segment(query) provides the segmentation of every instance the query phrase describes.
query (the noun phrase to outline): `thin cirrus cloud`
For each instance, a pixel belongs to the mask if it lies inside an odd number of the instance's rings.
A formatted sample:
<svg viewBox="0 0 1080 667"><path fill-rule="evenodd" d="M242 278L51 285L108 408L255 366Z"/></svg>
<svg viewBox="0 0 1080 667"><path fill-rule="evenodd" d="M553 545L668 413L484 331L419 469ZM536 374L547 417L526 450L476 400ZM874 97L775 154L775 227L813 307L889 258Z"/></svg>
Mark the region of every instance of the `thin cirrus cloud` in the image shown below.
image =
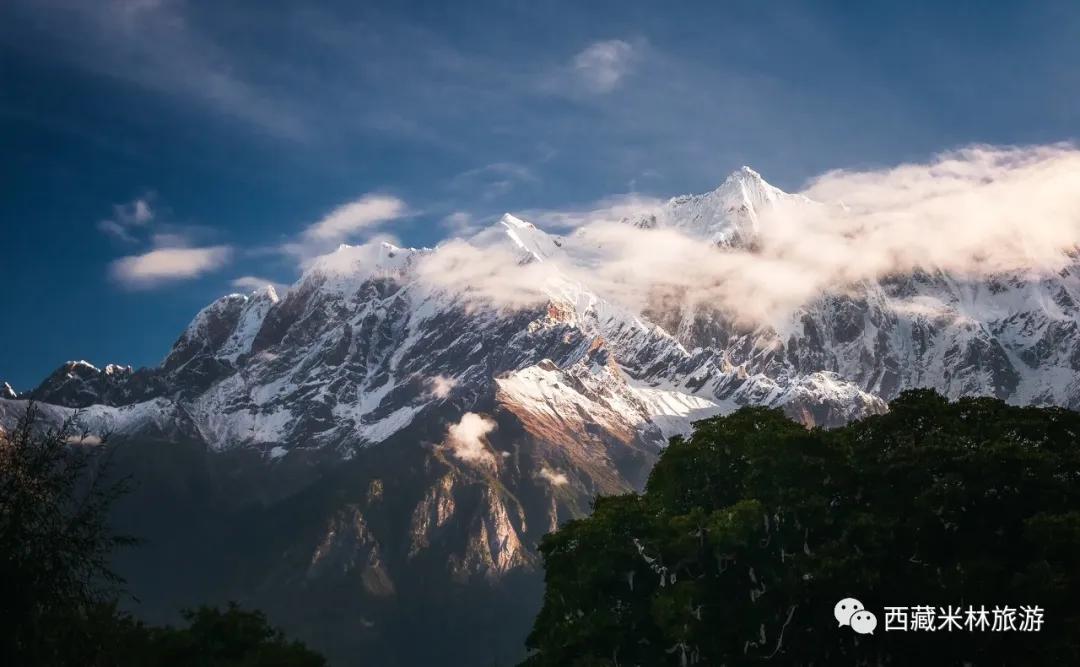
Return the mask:
<svg viewBox="0 0 1080 667"><path fill-rule="evenodd" d="M496 162L461 172L449 180L448 187L452 190L460 192L478 195L482 200L492 200L508 193L519 185L528 184L534 185L540 182L534 171L527 166L511 162Z"/></svg>
<svg viewBox="0 0 1080 667"><path fill-rule="evenodd" d="M100 3L71 0L13 0L11 7L16 16L27 16L30 29L4 35L22 48L46 52L51 57L84 70L129 83L144 90L182 100L235 119L281 138L299 140L307 138L307 129L290 100L272 92L280 88L280 82L254 81L244 75L243 63L231 49L211 39L195 20L187 3L168 0L105 0Z"/></svg>
<svg viewBox="0 0 1080 667"><path fill-rule="evenodd" d="M616 89L631 71L639 54L637 49L626 41L615 39L595 42L576 54L572 62L572 71L577 81L586 91L598 94L608 93Z"/></svg>
<svg viewBox="0 0 1080 667"><path fill-rule="evenodd" d="M126 203L114 205L113 215L109 218L99 221L98 226L99 231L113 238L129 243L133 243L137 241L135 234L137 229L146 227L156 219L156 212L153 205L154 193L148 193Z"/></svg>
<svg viewBox="0 0 1080 667"><path fill-rule="evenodd" d="M223 246L188 248L176 247L155 249L143 254L124 257L113 262L111 266L111 276L127 288L136 289L148 288L175 281L195 278L221 267L228 261L232 253L232 248Z"/></svg>

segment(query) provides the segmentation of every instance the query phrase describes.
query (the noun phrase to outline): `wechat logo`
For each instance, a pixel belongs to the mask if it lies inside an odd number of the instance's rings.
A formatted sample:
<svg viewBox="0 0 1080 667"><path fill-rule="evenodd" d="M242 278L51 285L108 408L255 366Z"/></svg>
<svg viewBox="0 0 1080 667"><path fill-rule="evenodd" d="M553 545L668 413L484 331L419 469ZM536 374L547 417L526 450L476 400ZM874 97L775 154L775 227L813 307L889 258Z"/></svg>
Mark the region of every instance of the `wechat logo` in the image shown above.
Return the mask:
<svg viewBox="0 0 1080 667"><path fill-rule="evenodd" d="M876 615L866 609L860 601L854 598L844 598L834 605L834 616L840 626L850 626L857 634L872 634L878 623Z"/></svg>

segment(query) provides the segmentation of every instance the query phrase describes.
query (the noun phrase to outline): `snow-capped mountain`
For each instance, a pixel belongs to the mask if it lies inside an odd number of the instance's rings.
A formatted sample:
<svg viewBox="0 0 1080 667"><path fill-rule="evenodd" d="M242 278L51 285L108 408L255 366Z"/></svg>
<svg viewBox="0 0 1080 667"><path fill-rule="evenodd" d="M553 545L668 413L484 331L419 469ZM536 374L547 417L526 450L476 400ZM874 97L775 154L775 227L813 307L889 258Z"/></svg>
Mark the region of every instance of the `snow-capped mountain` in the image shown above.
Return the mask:
<svg viewBox="0 0 1080 667"><path fill-rule="evenodd" d="M732 246L752 244L759 231L761 212L781 201L811 204L812 202L799 195L788 194L766 182L755 170L745 166L730 176L714 191L701 195L686 195L673 198L657 211L627 221L641 228L671 228L722 246Z"/></svg>
<svg viewBox="0 0 1080 667"><path fill-rule="evenodd" d="M222 297L198 313L158 368L138 370L112 365L100 370L85 362L67 362L31 393L41 402L84 409L88 425L100 412L103 430L131 430L128 421L144 418L145 405L162 400L175 403L188 418L176 427L191 429L213 449L244 447L281 452L297 446L327 448L348 457L350 449L377 443L408 426L432 407L450 402L467 409L478 396L493 391L519 410L545 410L561 404L612 410L611 428L662 446L668 436L688 431L691 420L749 403L788 406L815 423L835 424L882 407L881 401L823 367L788 377L729 362L732 349L700 346L669 331L646 316L606 300L571 279L555 280L545 286L548 302L523 308L481 307L451 290L432 288L412 275L417 259L433 251L383 244L375 248L346 246L318 259L281 298L272 288ZM695 226L709 242L732 242L752 232L756 209L783 195L745 169L705 198L678 198L671 201L663 219L681 227ZM525 264L567 256L566 246L575 240L553 236L510 214L477 236L500 241ZM560 374L575 373L580 381L561 384L558 392L519 390L526 377L538 382L553 368ZM123 418L101 407L125 408ZM811 419L805 409L812 403L819 415ZM648 224L670 224L653 217ZM601 356L605 363L585 363Z"/></svg>
<svg viewBox="0 0 1080 667"><path fill-rule="evenodd" d="M1076 263L1053 276L1001 275L977 283L934 271L864 282L821 296L768 326L740 324L712 305L667 298L638 309L610 300L573 272L548 271L537 286L543 298L512 305L479 302L453 285L423 279L424 261L438 251L385 245L344 247L315 261L281 296L272 288L222 297L198 313L158 367L147 369L69 361L31 392L49 419L60 420L76 409L88 431L133 444L140 463L193 448L204 458L183 463L208 495L190 498L190 513L208 512L223 548L245 554L242 573L210 592L254 601L339 657L391 646L453 586L469 586L513 622L505 650L514 651L535 608L535 542L560 522L585 512L592 496L638 488L668 437L689 431L693 420L751 405L777 406L808 425L830 426L886 409L886 401L908 387L932 387L951 397L984 393L1017 402L1080 407L1080 280ZM818 205L767 184L757 173L745 167L708 194L673 198L655 211L623 221L630 228L675 230L717 250L752 247L775 204ZM582 236L556 236L508 214L468 242L491 252L507 253L519 266L573 266L592 251ZM25 404L8 386L0 396L0 427L9 427ZM193 487L151 466L182 499ZM500 597L517 575L530 592L520 599ZM320 610L330 599L341 616L330 623ZM331 641L324 633L351 623ZM413 647L417 663L425 659L424 647ZM175 591L158 594L163 606Z"/></svg>

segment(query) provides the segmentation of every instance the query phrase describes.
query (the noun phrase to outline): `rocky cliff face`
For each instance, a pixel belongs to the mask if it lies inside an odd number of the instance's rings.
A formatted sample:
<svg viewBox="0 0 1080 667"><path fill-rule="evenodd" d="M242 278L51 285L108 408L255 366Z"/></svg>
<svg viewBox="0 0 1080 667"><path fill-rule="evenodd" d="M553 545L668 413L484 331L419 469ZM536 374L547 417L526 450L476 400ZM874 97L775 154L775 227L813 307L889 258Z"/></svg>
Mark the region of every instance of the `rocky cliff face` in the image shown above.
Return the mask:
<svg viewBox="0 0 1080 667"><path fill-rule="evenodd" d="M344 664L474 664L497 654L512 658L539 603L535 543L561 522L587 512L593 496L639 489L666 438L688 431L691 421L749 404L777 406L808 425L834 425L885 409L885 402L907 387L932 387L949 396L985 394L1025 403L1080 407L1080 286L1076 264L1051 277L1004 275L973 284L939 272L894 277L822 296L773 326L740 326L712 306L661 293L641 312L606 300L578 281L555 281L541 301L513 308L482 303L417 279L416 266L430 251L382 245L374 250L345 246L315 262L283 296L270 288L217 300L198 313L158 367L146 369L67 362L27 396L0 395L0 427L9 426L30 396L41 402L47 419L60 421L78 407L83 426L123 446L125 462L145 482L123 516L131 527L159 543L127 562L134 589L151 617L186 603L233 598L256 603ZM765 208L791 197L744 168L711 194L674 198L655 213L624 222L642 229L673 228L718 248L753 247ZM511 215L484 233L524 264L551 261L572 251L577 239L552 236ZM440 627L423 646L409 641L417 623Z"/></svg>

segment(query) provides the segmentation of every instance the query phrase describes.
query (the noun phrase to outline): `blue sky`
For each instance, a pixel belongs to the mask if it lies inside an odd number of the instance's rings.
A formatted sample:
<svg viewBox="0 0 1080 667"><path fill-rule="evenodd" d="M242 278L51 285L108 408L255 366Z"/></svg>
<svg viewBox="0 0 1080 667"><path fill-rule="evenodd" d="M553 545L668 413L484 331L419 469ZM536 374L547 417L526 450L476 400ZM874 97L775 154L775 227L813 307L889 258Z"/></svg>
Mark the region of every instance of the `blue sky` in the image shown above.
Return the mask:
<svg viewBox="0 0 1080 667"><path fill-rule="evenodd" d="M627 192L659 197L710 190L739 165L748 164L788 191L827 169L892 165L968 144L1035 144L1076 140L1080 119L1080 10L1076 2L653 2L349 3L9 0L0 9L0 119L4 289L0 293L0 377L26 390L65 359L155 365L199 307L255 277L292 283L305 256L327 244L388 232L408 245L431 245L461 226L480 224L503 211L561 211Z"/></svg>

